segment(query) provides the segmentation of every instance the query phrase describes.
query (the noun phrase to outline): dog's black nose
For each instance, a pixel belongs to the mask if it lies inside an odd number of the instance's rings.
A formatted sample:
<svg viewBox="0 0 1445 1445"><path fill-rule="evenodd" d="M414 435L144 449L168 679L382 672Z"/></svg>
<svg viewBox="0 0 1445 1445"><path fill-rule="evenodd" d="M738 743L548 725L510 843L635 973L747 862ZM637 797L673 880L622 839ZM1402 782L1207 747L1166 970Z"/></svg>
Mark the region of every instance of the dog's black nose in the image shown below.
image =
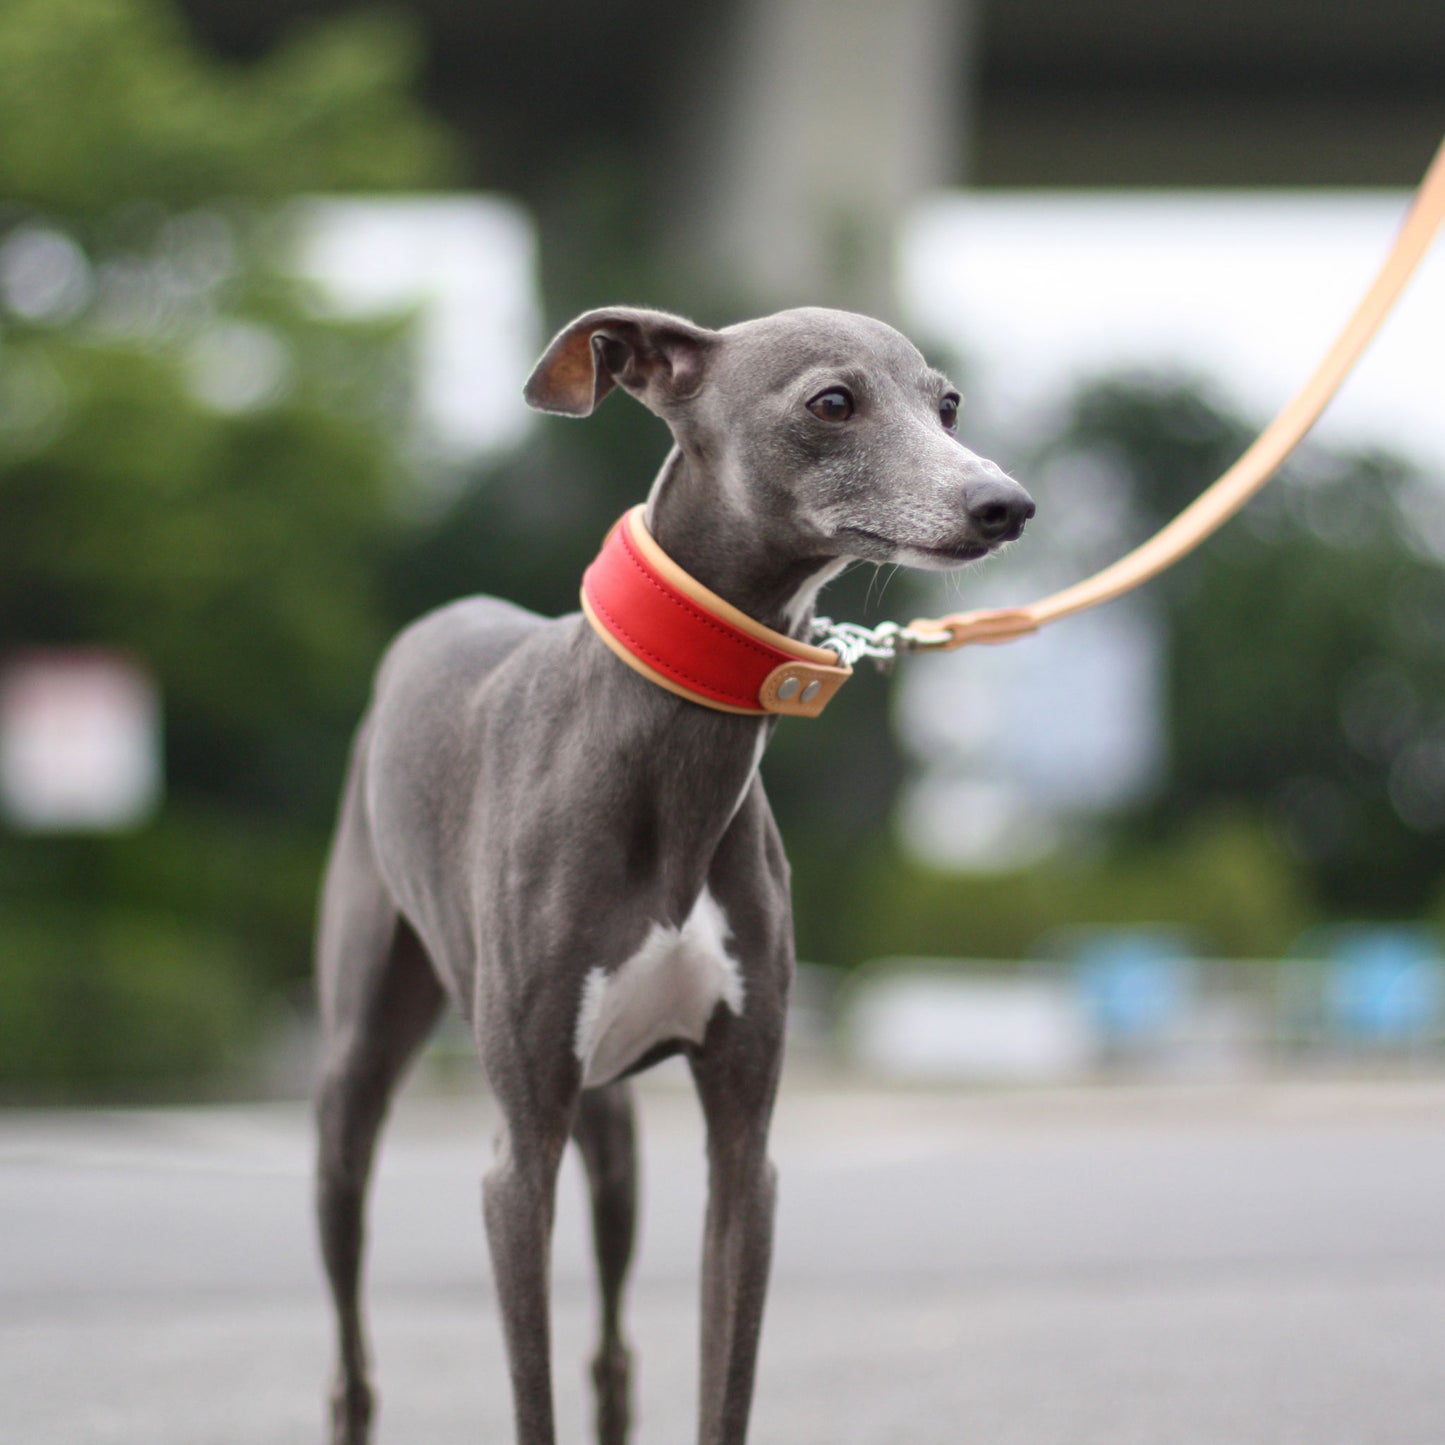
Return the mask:
<svg viewBox="0 0 1445 1445"><path fill-rule="evenodd" d="M1006 478L999 477L969 487L967 493L967 510L970 520L984 541L992 545L1016 539L1021 533L1025 524L1035 513L1035 503L1024 489Z"/></svg>

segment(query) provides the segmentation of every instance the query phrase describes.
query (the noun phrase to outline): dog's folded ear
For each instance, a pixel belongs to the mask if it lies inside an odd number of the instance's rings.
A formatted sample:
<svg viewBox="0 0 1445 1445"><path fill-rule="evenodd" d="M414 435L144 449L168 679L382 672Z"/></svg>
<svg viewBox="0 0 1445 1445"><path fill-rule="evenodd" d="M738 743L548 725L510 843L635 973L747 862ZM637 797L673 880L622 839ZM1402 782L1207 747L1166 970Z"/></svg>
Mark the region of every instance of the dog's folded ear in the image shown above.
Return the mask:
<svg viewBox="0 0 1445 1445"><path fill-rule="evenodd" d="M590 311L578 317L554 337L523 388L526 402L535 409L572 417L587 417L617 384L663 416L671 404L694 396L702 384L708 357L719 335L671 314L637 308L615 307Z"/></svg>

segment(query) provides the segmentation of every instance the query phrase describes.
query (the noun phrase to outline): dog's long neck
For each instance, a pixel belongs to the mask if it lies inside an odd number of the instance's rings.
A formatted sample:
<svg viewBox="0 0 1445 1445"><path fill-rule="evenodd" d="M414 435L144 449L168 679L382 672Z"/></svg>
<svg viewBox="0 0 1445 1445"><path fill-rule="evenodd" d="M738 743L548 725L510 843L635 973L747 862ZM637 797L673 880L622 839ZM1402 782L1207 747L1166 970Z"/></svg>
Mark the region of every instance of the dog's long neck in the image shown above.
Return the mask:
<svg viewBox="0 0 1445 1445"><path fill-rule="evenodd" d="M806 637L817 589L843 565L827 556L801 557L789 555L769 535L766 515L734 505L727 480L714 476L676 446L665 462L649 496L647 518L649 529L666 554L698 581L761 624L796 638Z"/></svg>

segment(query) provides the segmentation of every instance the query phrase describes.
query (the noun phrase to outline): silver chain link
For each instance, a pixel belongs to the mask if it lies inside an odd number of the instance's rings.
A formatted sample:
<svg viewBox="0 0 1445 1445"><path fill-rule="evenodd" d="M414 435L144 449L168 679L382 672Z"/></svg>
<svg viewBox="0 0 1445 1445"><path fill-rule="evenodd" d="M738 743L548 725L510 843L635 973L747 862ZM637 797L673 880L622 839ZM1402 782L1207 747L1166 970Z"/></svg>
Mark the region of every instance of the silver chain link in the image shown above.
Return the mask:
<svg viewBox="0 0 1445 1445"><path fill-rule="evenodd" d="M816 644L834 651L843 665L851 667L864 658L872 658L880 672L888 673L901 652L941 649L951 640L948 633L919 633L894 622L884 622L873 628L817 616L812 622L812 636Z"/></svg>

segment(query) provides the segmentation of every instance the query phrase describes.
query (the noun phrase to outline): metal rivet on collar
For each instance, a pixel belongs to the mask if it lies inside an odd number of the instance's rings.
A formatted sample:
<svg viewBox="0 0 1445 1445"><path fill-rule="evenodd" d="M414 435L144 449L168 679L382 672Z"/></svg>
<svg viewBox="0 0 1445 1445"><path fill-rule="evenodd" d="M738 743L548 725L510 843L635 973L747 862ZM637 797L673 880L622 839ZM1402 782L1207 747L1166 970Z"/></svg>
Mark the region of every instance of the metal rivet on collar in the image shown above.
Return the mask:
<svg viewBox="0 0 1445 1445"><path fill-rule="evenodd" d="M787 701L798 693L801 683L799 678L795 675L790 675L782 680L777 687L776 695L780 700ZM815 694L819 685L815 682L809 685L809 690L805 691L803 697L805 701Z"/></svg>
<svg viewBox="0 0 1445 1445"><path fill-rule="evenodd" d="M821 688L821 681L813 680L802 690L800 701L804 703L809 703L816 697ZM796 682L796 679L790 679L789 682ZM782 689L780 689L780 697L782 694Z"/></svg>

